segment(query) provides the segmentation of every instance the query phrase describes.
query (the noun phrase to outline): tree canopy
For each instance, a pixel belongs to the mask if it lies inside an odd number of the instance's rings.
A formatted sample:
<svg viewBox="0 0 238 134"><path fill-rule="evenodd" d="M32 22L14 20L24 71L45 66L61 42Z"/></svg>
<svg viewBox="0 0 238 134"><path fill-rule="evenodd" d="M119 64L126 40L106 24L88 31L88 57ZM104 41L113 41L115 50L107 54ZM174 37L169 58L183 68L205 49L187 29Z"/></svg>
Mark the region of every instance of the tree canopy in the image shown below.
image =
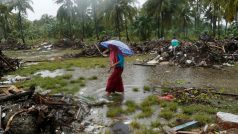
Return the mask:
<svg viewBox="0 0 238 134"><path fill-rule="evenodd" d="M189 38L197 36L202 32L208 32L216 37L223 37L229 34L236 35L237 31L230 27L237 28L238 22L238 0L147 0L139 9L136 0L51 0L60 5L56 16L43 15L40 20L31 21L27 20L27 10L34 11L31 0L6 0L0 2L0 38L5 39L12 37L21 39L24 44L26 39L29 40L53 38L65 38L85 40L99 40L101 36L108 35L129 41L134 41L154 39L158 39L162 37L171 37L175 35L181 38Z"/></svg>

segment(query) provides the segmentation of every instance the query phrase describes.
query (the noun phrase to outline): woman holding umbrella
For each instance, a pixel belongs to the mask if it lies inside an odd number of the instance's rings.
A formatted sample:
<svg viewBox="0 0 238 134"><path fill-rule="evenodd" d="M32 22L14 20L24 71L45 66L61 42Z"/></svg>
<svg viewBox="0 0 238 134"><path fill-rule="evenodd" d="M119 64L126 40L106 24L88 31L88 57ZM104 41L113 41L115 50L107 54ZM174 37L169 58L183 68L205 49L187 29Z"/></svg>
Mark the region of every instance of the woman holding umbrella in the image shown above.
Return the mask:
<svg viewBox="0 0 238 134"><path fill-rule="evenodd" d="M113 71L108 79L106 88L107 96L110 96L111 93L116 92L120 92L124 93L124 88L122 78L121 76L124 68L124 55L132 55L133 53L131 49L124 43L120 41L114 40L110 40L108 41L99 43L103 46L107 48L109 48L110 52L110 57L109 55L110 61L110 72L113 68Z"/></svg>
<svg viewBox="0 0 238 134"><path fill-rule="evenodd" d="M111 62L110 68L110 72L113 68L113 71L108 80L106 88L107 96L111 96L109 95L113 92L120 92L124 93L124 89L123 85L122 78L121 76L124 68L124 57L121 51L117 47L113 45L109 45L110 53L110 64Z"/></svg>

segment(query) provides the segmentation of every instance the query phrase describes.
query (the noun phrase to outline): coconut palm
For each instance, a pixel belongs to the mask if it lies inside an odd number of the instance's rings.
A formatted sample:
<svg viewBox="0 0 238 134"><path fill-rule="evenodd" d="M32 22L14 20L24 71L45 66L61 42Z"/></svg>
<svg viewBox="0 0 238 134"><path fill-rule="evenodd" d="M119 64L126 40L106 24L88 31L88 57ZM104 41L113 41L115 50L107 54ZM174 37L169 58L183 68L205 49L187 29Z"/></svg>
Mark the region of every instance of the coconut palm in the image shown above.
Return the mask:
<svg viewBox="0 0 238 134"><path fill-rule="evenodd" d="M65 33L69 33L67 35L70 39L72 36L72 20L74 16L75 11L74 13L73 1L71 0L56 0L57 5L58 4L62 4L61 5L58 10L57 13L57 19L61 20L60 21L60 25L63 26L65 22L67 23L66 30L67 28L67 32ZM64 32L63 31L62 26L61 28L61 34L62 36Z"/></svg>
<svg viewBox="0 0 238 134"><path fill-rule="evenodd" d="M136 7L131 4L135 3L135 0L122 0L121 3L121 8L124 10L122 10L124 25L125 23L126 37L127 41L131 40L129 39L128 28L128 22L132 22L135 15L136 15L137 11Z"/></svg>
<svg viewBox="0 0 238 134"><path fill-rule="evenodd" d="M81 35L81 39L82 41L85 37L85 30L86 32L85 27L85 26L87 22L86 20L90 17L88 17L89 13L88 6L89 8L90 4L89 2L91 1L85 0L87 1L83 0L74 0L76 5L76 11L75 11L77 14L77 18L81 23L81 31L82 31Z"/></svg>
<svg viewBox="0 0 238 134"><path fill-rule="evenodd" d="M10 10L8 6L1 4L0 5L0 28L1 28L5 39L7 39L9 30L8 20L8 16L9 16L11 11Z"/></svg>
<svg viewBox="0 0 238 134"><path fill-rule="evenodd" d="M117 36L118 36L120 40L121 36L120 32L122 31L123 25L124 20L130 20L133 16L135 14L135 10L136 10L134 6L131 6L134 4L135 0L106 0L104 1L105 9L105 13L104 18L108 25L113 24L111 25L115 28ZM128 34L127 32L127 36L129 40Z"/></svg>
<svg viewBox="0 0 238 134"><path fill-rule="evenodd" d="M25 45L25 42L23 28L22 17L23 15L27 15L27 9L28 9L33 12L35 11L33 9L31 5L32 4L34 3L30 0L14 0L13 2L13 6L18 12L18 28L20 32L22 41Z"/></svg>

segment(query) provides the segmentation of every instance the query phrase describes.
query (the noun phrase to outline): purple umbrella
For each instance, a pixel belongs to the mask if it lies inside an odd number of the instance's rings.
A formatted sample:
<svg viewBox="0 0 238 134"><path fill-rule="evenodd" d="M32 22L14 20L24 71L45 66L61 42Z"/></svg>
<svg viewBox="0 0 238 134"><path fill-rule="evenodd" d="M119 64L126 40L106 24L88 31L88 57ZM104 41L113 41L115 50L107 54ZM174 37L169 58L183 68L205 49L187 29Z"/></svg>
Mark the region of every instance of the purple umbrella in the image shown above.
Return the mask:
<svg viewBox="0 0 238 134"><path fill-rule="evenodd" d="M133 51L128 47L129 46L124 43L120 41L116 40L108 40L110 41L101 42L100 45L102 45L102 46L107 48L110 46L108 45L113 45L119 48L121 52L125 55L129 55L127 56L133 55Z"/></svg>

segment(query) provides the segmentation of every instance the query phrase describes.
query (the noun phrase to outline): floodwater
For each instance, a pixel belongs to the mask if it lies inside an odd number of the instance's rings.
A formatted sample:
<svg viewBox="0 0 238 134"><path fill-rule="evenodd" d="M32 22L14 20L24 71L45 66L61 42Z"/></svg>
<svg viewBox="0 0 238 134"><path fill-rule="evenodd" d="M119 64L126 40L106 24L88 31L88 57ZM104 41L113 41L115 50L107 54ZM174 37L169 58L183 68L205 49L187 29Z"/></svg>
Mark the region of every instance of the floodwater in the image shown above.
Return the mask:
<svg viewBox="0 0 238 134"><path fill-rule="evenodd" d="M161 87L161 85L168 86L193 87L202 88L211 87L221 89L225 92L236 94L238 94L238 66L230 67L226 67L221 70L214 69L210 68L181 68L177 66L162 65L158 65L154 67L133 65L132 63L126 64L122 77L123 77L125 92L124 96L119 95L119 99L113 102L114 106L123 107L123 103L127 100L132 100L139 103L145 99L151 92L143 92L143 86L147 86L158 89L157 87ZM99 101L105 94L105 88L107 80L110 74L108 72L107 68L86 69L78 68L73 68L74 71L59 70L51 71L43 70L35 73L35 75L40 75L43 77L52 77L59 76L65 74L72 74L74 80L80 77L89 78L96 75L98 79L96 80L87 81L86 86L75 95L82 96L89 96L95 98ZM126 124L130 123L133 120L135 120L135 115L139 113L137 112L132 115L124 117L119 117L116 119L107 118L106 115L109 105L103 105L105 106L92 108L91 114L86 118L90 125L85 130L89 132L95 131L97 132L99 128L106 126L110 126L112 122L120 120ZM156 109L155 113L152 117L144 119L136 119L138 121L144 124L148 123L148 124L156 118L159 112L160 108L154 108ZM41 56L34 54L33 57L35 56L40 59L46 55L42 53ZM137 88L140 90L138 92L134 92L132 88ZM29 57L27 52L23 57ZM67 51L64 53L68 53Z"/></svg>
<svg viewBox="0 0 238 134"><path fill-rule="evenodd" d="M158 65L154 67L142 66L127 64L123 73L123 79L125 90L124 96L121 95L121 99L117 99L112 105L92 108L91 114L85 120L90 120L92 125L89 125L89 128L86 129L87 132L98 131L94 129L99 127L94 124L100 124L100 126L110 126L114 122L120 121L127 124L136 119L138 122L149 125L151 121L157 119L159 111L160 111L159 107L154 108L155 110L154 114L151 117L143 119L137 119L134 117L139 113L137 112L129 116L125 116L113 118L107 118L106 115L108 108L114 106L119 107L123 107L123 103L127 100L132 100L138 103L142 102L148 95L151 95L151 92L144 92L142 87L146 85L154 88L162 86L160 85L174 86L189 87L193 87L202 88L211 87L224 90L224 92L234 93L238 94L238 67L228 67L221 70L206 68L180 68L176 66ZM105 95L105 87L109 74L106 68L102 69L83 69L75 68L75 71L71 74L76 78L83 76L89 77L97 75L98 79L94 81L88 81L87 86L78 93L80 95L87 96L91 96L98 99ZM132 88L139 88L139 92L134 92Z"/></svg>
<svg viewBox="0 0 238 134"><path fill-rule="evenodd" d="M238 67L227 67L222 70L220 70L209 68L180 68L176 66L160 65L154 66L156 67L140 66L136 65L128 64L125 68L122 76L125 87L125 99L133 98L139 95L133 95L136 94L130 90L136 87L143 91L142 87L146 85L152 87L159 87L162 85L172 86L191 87L203 88L210 87L221 89L225 90L225 92L229 92L238 93ZM89 81L85 90L80 92L87 95L99 96L104 93L105 87L107 80L108 76L110 75L107 71L107 69L91 69L89 70L76 68L72 76L76 78L82 76L97 76L99 80L93 81ZM132 95L127 97L127 92Z"/></svg>

